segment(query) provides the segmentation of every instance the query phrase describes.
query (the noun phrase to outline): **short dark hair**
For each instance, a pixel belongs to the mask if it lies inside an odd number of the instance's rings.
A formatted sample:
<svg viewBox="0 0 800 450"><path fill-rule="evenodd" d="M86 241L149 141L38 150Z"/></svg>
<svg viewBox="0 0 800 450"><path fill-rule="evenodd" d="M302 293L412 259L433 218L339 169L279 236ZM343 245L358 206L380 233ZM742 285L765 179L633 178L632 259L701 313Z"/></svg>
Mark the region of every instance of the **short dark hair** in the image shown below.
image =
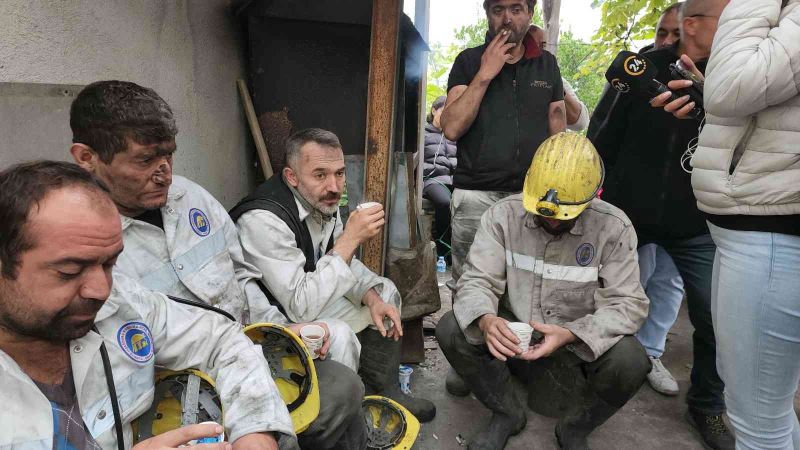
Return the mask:
<svg viewBox="0 0 800 450"><path fill-rule="evenodd" d="M76 97L71 106L70 113L70 124L73 134L72 142L85 144L93 149L105 163L110 163L116 154L125 151L130 140L142 145L147 145L173 140L178 131L171 108L154 90L126 81L109 80L96 82L85 87Z"/></svg>
<svg viewBox="0 0 800 450"><path fill-rule="evenodd" d="M662 17L674 12L679 13L681 8L684 4L681 2L677 2L670 5L662 11L661 17Z"/></svg>
<svg viewBox="0 0 800 450"><path fill-rule="evenodd" d="M426 119L428 123L433 123L433 112L440 109L445 105L447 96L442 95L434 100L431 106L431 111L427 114Z"/></svg>
<svg viewBox="0 0 800 450"><path fill-rule="evenodd" d="M296 169L296 164L300 158L300 151L303 146L309 142L313 142L325 147L336 148L341 149L341 144L336 134L330 131L318 128L309 128L297 132L287 138L285 146L286 152L285 158L287 166Z"/></svg>
<svg viewBox="0 0 800 450"><path fill-rule="evenodd" d="M526 0L527 5L529 13L530 12L532 12L537 2L537 0ZM498 0L484 0L483 5L484 10L488 13L489 8L491 4Z"/></svg>
<svg viewBox="0 0 800 450"><path fill-rule="evenodd" d="M26 226L30 212L50 192L69 186L77 186L94 193L98 193L110 200L109 192L106 186L76 164L56 161L34 161L14 165L0 172L0 276L7 279L15 279L20 256L24 252L32 248L34 244L26 232Z"/></svg>

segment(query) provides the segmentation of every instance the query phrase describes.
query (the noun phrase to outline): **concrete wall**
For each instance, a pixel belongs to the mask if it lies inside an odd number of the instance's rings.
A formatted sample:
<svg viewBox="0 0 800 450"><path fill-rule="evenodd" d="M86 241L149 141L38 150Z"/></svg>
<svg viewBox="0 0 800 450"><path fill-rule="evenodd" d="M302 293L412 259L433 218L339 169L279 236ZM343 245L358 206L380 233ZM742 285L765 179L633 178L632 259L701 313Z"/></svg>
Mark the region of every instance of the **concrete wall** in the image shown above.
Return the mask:
<svg viewBox="0 0 800 450"><path fill-rule="evenodd" d="M0 12L0 82L60 85L83 85L102 79L124 79L153 88L174 108L179 129L175 171L202 184L227 207L232 206L256 182L251 141L235 84L236 79L245 77L244 34L233 14L230 0L1 0ZM19 86L0 89L0 95L16 95L0 105L0 167L34 157L68 159L68 99L55 95L46 120L24 117L43 109L42 88ZM28 92L35 100L24 98Z"/></svg>

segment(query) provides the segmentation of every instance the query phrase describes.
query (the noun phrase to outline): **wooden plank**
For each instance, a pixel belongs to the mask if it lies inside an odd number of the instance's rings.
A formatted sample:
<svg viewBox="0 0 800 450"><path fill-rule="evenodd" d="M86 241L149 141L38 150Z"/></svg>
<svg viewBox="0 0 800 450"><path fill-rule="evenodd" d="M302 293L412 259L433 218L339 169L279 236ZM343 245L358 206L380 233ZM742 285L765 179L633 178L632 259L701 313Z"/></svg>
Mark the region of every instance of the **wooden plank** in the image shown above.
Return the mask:
<svg viewBox="0 0 800 450"><path fill-rule="evenodd" d="M259 160L265 180L271 179L273 171L266 145L255 111L246 83L243 79L238 79L237 84L242 100L250 130L255 143Z"/></svg>
<svg viewBox="0 0 800 450"><path fill-rule="evenodd" d="M387 204L391 157L393 149L393 131L398 62L399 29L402 0L373 0L367 109L366 148L364 199L370 201L377 201L384 205L384 209L388 211L390 206ZM379 275L384 273L385 246L387 226L383 233L364 244L362 251L362 260L366 266Z"/></svg>

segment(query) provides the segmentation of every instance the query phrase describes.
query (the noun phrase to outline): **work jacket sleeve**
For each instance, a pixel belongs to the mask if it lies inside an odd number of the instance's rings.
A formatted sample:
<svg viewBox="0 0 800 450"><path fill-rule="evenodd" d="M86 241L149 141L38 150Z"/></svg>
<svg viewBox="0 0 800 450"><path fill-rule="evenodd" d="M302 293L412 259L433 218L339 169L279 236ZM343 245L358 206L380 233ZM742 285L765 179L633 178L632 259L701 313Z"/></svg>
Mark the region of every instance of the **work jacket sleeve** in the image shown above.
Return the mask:
<svg viewBox="0 0 800 450"><path fill-rule="evenodd" d="M171 370L194 368L207 373L215 380L216 389L220 396L224 412L227 439L231 442L245 435L260 432L275 432L278 438L291 440L294 436L292 424L288 411L270 374L268 364L258 348L241 331L241 325L219 314L170 301L166 296L139 287L134 293L134 306L146 320L151 331L155 350L155 365Z"/></svg>
<svg viewBox="0 0 800 450"><path fill-rule="evenodd" d="M600 286L594 293L595 312L563 325L578 337L578 342L571 344L569 348L585 361L594 361L619 341L624 335L633 335L643 324L648 314L649 302L640 283L636 235L632 225L626 225L617 240L611 240L606 243L599 271Z"/></svg>
<svg viewBox="0 0 800 450"><path fill-rule="evenodd" d="M781 104L800 94L800 4L795 3L782 8L782 0L732 0L725 9L720 18L707 68L704 93L705 107L708 112L718 117L745 117L775 105Z"/></svg>
<svg viewBox="0 0 800 450"><path fill-rule="evenodd" d="M494 218L495 209L491 208L483 215L473 243L469 251L464 272L457 283L456 294L453 303L454 314L468 342L474 345L484 344L484 336L478 325L477 320L486 314L498 314L499 301L506 289L507 274L503 230Z"/></svg>
<svg viewBox="0 0 800 450"><path fill-rule="evenodd" d="M224 222L226 240L230 256L234 266L235 275L239 286L247 301L247 307L249 311L249 323L273 323L282 325L287 323L287 319L276 306L272 305L258 284L262 278L262 274L259 269L245 260L244 254L237 229L227 212L223 210L220 216Z"/></svg>
<svg viewBox="0 0 800 450"><path fill-rule="evenodd" d="M331 301L345 296L358 282L357 275L343 259L337 255L324 255L317 262L315 271L306 273L304 269L306 259L302 250L297 246L294 234L284 222L271 212L263 210L252 210L242 215L236 222L245 258L261 272L264 284L284 308L289 319L294 322L308 322L317 319L324 306ZM360 305L360 299L356 305Z"/></svg>

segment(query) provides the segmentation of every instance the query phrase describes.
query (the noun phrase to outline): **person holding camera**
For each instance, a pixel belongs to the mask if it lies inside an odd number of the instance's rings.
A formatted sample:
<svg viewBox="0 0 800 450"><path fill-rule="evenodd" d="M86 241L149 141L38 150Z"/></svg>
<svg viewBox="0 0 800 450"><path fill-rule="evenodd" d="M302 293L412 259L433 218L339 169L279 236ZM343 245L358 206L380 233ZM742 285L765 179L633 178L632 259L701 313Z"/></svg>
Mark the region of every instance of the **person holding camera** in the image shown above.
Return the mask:
<svg viewBox="0 0 800 450"><path fill-rule="evenodd" d="M688 396L688 422L697 429L706 445L714 449L734 449L734 441L721 418L725 410L724 385L716 370L716 345L711 313L711 290L712 270L716 249L703 215L695 206L696 201L689 182L690 176L685 154L699 133L701 119L679 120L638 97L607 90L605 96L616 96L607 116L600 119L593 117L587 135L603 158L608 173L603 194L605 200L621 208L629 216L637 231L640 246L656 244L664 250L661 256L662 264L670 260L680 272L685 287L690 319L695 329L693 340L694 359ZM704 70L711 48L719 17L729 0L686 0L680 10L681 38L674 45L647 52L646 57L658 70L657 80L665 84L670 81L670 66L684 54L693 60L700 71ZM666 334L677 316L680 303L661 298L648 290L648 296L652 295L650 317L638 334L654 362L655 371L663 368L658 358L663 351ZM659 254L655 252L657 266Z"/></svg>

